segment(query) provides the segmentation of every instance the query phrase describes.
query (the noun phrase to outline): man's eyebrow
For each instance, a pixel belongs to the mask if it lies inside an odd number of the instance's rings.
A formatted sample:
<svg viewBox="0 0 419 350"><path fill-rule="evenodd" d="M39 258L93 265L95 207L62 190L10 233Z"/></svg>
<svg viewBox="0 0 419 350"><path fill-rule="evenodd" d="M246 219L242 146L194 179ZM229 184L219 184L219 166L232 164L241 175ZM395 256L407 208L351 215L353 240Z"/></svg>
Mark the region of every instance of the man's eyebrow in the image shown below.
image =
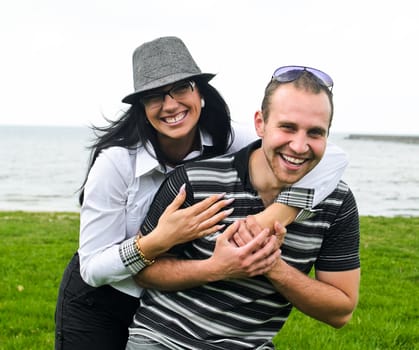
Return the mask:
<svg viewBox="0 0 419 350"><path fill-rule="evenodd" d="M318 133L323 135L327 133L327 130L322 127L312 127L314 128L310 128L309 131L309 132L313 132Z"/></svg>

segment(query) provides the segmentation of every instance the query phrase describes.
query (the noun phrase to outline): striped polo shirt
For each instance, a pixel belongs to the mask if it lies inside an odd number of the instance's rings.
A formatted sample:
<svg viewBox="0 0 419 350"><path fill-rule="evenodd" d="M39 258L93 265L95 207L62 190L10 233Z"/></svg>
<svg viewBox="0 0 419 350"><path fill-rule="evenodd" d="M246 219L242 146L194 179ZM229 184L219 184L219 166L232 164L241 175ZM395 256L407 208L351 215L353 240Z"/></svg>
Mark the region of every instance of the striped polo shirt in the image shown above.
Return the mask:
<svg viewBox="0 0 419 350"><path fill-rule="evenodd" d="M177 292L168 292L146 289L130 329L130 335L144 336L156 340L170 349L238 349L275 349L271 339L282 327L293 307L272 285L263 275L251 278L233 279L219 281ZM313 266L321 271L342 271L355 269L360 266L359 255L359 219L356 203L352 193L346 184L341 181L335 190L316 207L316 215L303 221L295 222L287 227L287 233L281 249L282 259L307 275ZM179 167L168 177L160 189L141 228L142 234L147 234L156 227L159 217L177 194L182 184L186 183L187 199L184 206L189 206L213 194L225 192L225 198L236 198L231 205L234 209L233 214L224 220L227 225L238 219L260 212L265 208L261 199L251 185L248 169L249 157L252 150L261 146L259 140L233 155L218 157L186 164ZM211 256L215 246L216 239L220 232L173 248L171 252L183 259L205 259Z"/></svg>

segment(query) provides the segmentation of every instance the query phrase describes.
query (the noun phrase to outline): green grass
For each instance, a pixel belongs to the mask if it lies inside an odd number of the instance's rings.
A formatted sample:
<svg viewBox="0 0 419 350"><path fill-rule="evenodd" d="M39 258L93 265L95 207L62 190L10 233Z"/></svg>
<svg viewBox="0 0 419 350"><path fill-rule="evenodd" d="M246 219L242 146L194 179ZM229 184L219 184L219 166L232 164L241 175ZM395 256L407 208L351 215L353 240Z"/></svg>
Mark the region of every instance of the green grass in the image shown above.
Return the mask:
<svg viewBox="0 0 419 350"><path fill-rule="evenodd" d="M275 339L275 343L279 349L365 350L409 349L419 349L419 292L418 287L419 275L418 270L419 236L419 217L408 218L361 217L361 283L359 303L351 321L344 328L337 330L307 317L295 309L284 327Z"/></svg>
<svg viewBox="0 0 419 350"><path fill-rule="evenodd" d="M77 248L78 242L79 215L75 213L37 213L15 212L0 212L0 349L54 349L54 314L58 288L65 266Z"/></svg>
<svg viewBox="0 0 419 350"><path fill-rule="evenodd" d="M401 218L361 217L361 253L362 275L359 305L350 323L340 330L336 330L319 322L313 320L295 310L275 340L278 349L365 350L408 349L419 349L418 270L419 236L419 218ZM54 337L54 313L58 287L64 268L77 247L79 218L77 213L50 213L0 212L0 349L53 349Z"/></svg>

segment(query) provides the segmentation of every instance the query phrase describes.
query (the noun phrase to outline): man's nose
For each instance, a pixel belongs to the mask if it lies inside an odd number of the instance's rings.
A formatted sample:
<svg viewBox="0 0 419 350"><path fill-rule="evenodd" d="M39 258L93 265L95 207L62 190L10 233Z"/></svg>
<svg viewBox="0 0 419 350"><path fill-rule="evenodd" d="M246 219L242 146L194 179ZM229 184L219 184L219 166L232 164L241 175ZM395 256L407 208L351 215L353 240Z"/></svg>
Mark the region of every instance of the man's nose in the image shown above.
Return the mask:
<svg viewBox="0 0 419 350"><path fill-rule="evenodd" d="M308 140L306 135L302 133L296 133L293 138L289 144L290 148L296 153L298 154L302 154L306 153L309 149L309 147Z"/></svg>

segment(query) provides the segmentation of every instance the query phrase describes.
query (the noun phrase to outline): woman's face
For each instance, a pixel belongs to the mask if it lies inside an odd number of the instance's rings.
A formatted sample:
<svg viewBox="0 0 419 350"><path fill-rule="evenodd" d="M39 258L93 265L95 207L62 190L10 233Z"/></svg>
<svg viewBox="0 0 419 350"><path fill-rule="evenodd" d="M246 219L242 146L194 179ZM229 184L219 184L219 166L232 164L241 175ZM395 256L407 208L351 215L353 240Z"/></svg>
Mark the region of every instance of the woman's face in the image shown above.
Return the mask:
<svg viewBox="0 0 419 350"><path fill-rule="evenodd" d="M167 85L149 92L141 97L144 106L147 119L157 132L159 138L166 138L178 140L194 138L197 129L197 125L201 112L201 97L195 82L188 80L183 80L173 84Z"/></svg>

